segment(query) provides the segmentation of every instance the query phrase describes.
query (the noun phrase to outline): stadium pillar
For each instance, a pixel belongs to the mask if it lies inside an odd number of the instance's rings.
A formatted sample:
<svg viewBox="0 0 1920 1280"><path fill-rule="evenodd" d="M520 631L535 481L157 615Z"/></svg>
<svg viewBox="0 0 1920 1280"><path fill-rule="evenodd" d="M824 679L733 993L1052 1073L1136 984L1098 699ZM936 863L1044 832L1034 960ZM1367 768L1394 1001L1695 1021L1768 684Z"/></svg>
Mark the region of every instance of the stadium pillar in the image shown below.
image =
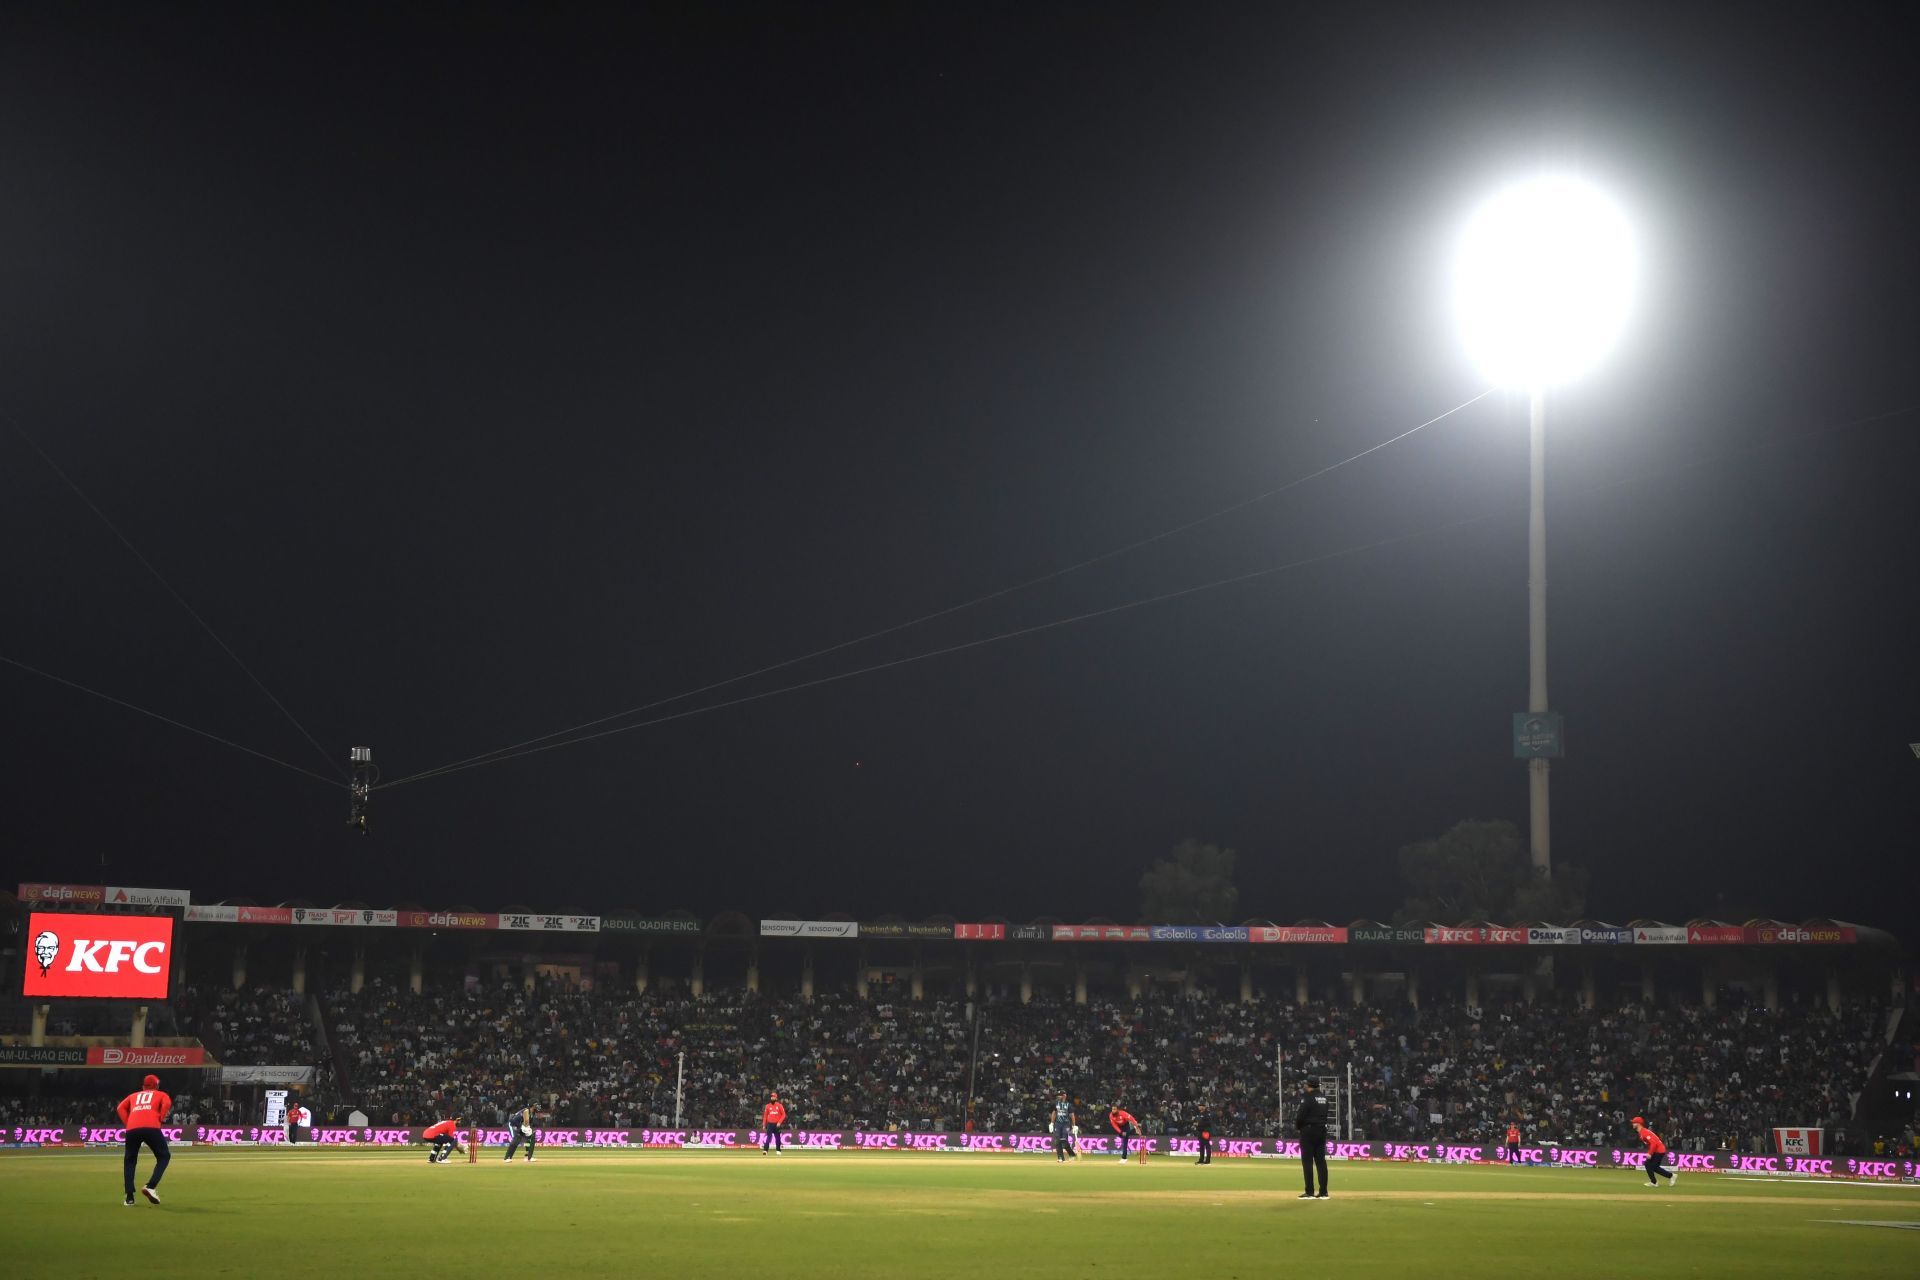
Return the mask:
<svg viewBox="0 0 1920 1280"><path fill-rule="evenodd" d="M698 998L704 995L704 949L696 950L692 963L690 977L690 992L693 997Z"/></svg>
<svg viewBox="0 0 1920 1280"><path fill-rule="evenodd" d="M130 1034L130 1043L132 1047L144 1047L149 1009L148 1005L139 1005L134 1008L131 1021Z"/></svg>
<svg viewBox="0 0 1920 1280"><path fill-rule="evenodd" d="M1652 967L1650 963L1642 965L1641 999L1644 1004L1653 1005L1656 1001L1656 993L1655 980Z"/></svg>
<svg viewBox="0 0 1920 1280"><path fill-rule="evenodd" d="M36 1003L31 1008L30 1035L30 1047L41 1047L45 1044L47 1025L50 1012L50 1005L46 1003Z"/></svg>
<svg viewBox="0 0 1920 1280"><path fill-rule="evenodd" d="M858 949L856 964L856 995L863 1000L868 998L870 987L868 962L866 950L864 944Z"/></svg>
<svg viewBox="0 0 1920 1280"><path fill-rule="evenodd" d="M1084 958L1076 954L1074 972L1074 998L1076 1006L1085 1006L1087 1002L1087 978Z"/></svg>
<svg viewBox="0 0 1920 1280"><path fill-rule="evenodd" d="M1366 1004L1366 976L1356 968L1350 975L1350 988L1352 1004L1357 1007Z"/></svg>
<svg viewBox="0 0 1920 1280"><path fill-rule="evenodd" d="M916 1002L924 1000L924 973L918 948L916 948L915 959L910 975L910 999Z"/></svg>
<svg viewBox="0 0 1920 1280"><path fill-rule="evenodd" d="M1709 1010L1717 1006L1717 986L1714 973L1711 967L1703 965L1701 973L1701 1005Z"/></svg>
<svg viewBox="0 0 1920 1280"><path fill-rule="evenodd" d="M1420 1003L1420 974L1416 967L1409 965L1406 974L1406 991L1409 1004L1418 1010Z"/></svg>
<svg viewBox="0 0 1920 1280"><path fill-rule="evenodd" d="M1129 967L1127 974L1127 986L1129 999L1138 1000L1142 994L1143 984L1140 972L1137 968Z"/></svg>
<svg viewBox="0 0 1920 1280"><path fill-rule="evenodd" d="M1769 1012L1777 1011L1779 1004L1779 989L1777 972L1769 966L1764 975L1763 982L1763 1000L1764 1006Z"/></svg>
<svg viewBox="0 0 1920 1280"><path fill-rule="evenodd" d="M1840 1011L1842 999L1841 983L1839 970L1833 966L1827 970L1826 979L1826 991L1827 1003L1829 1011L1836 1014Z"/></svg>
<svg viewBox="0 0 1920 1280"><path fill-rule="evenodd" d="M1249 1004L1253 1002L1253 980L1251 958L1243 958L1240 965L1240 1003Z"/></svg>
<svg viewBox="0 0 1920 1280"><path fill-rule="evenodd" d="M801 992L802 998L809 1001L813 999L815 987L815 969L813 949L809 947L804 951L801 975Z"/></svg>
<svg viewBox="0 0 1920 1280"><path fill-rule="evenodd" d="M748 993L758 994L760 990L760 979L759 952L757 947L751 947L749 953L749 957L746 972L746 989Z"/></svg>
<svg viewBox="0 0 1920 1280"><path fill-rule="evenodd" d="M635 967L634 984L636 994L644 996L648 991L650 984L650 950L643 948L637 956Z"/></svg>
<svg viewBox="0 0 1920 1280"><path fill-rule="evenodd" d="M235 945L232 972L232 984L234 989L238 990L245 986L247 973L247 944L243 941Z"/></svg>
<svg viewBox="0 0 1920 1280"><path fill-rule="evenodd" d="M1307 974L1303 968L1296 968L1295 995L1296 1005L1305 1006L1309 999L1309 986Z"/></svg>
<svg viewBox="0 0 1920 1280"><path fill-rule="evenodd" d="M970 1002L977 996L977 978L974 951L970 946L966 954L965 981L965 995Z"/></svg>
<svg viewBox="0 0 1920 1280"><path fill-rule="evenodd" d="M1032 969L1031 964L1024 963L1021 967L1020 990L1020 997L1022 1005L1031 1004L1033 990Z"/></svg>
<svg viewBox="0 0 1920 1280"><path fill-rule="evenodd" d="M1477 972L1469 972L1466 978L1465 999L1466 1005L1471 1008L1476 1008L1480 1006L1480 993L1479 976Z"/></svg>
<svg viewBox="0 0 1920 1280"><path fill-rule="evenodd" d="M416 942L412 948L409 964L409 988L412 993L417 995L422 993L424 980L424 943Z"/></svg>
<svg viewBox="0 0 1920 1280"><path fill-rule="evenodd" d="M1521 987L1523 1002L1529 1006L1533 1005L1537 1000L1538 985L1534 974L1529 973L1522 976Z"/></svg>
<svg viewBox="0 0 1920 1280"><path fill-rule="evenodd" d="M1595 972L1594 963L1590 960L1584 960L1581 966L1580 1000L1582 1007L1590 1011L1596 1007Z"/></svg>
<svg viewBox="0 0 1920 1280"><path fill-rule="evenodd" d="M307 950L305 944L297 944L294 949L292 975L292 989L295 994L304 996L306 992L306 972Z"/></svg>
<svg viewBox="0 0 1920 1280"><path fill-rule="evenodd" d="M356 995L360 993L365 983L366 947L364 943L355 943L352 949L350 976L350 992Z"/></svg>

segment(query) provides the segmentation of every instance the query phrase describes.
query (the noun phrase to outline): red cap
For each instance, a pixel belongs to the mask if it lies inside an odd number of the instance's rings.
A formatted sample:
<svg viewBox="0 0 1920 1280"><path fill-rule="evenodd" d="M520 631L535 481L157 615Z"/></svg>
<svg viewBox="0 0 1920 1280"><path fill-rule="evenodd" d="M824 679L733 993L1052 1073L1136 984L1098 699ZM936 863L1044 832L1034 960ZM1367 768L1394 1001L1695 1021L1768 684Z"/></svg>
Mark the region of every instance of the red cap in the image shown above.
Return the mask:
<svg viewBox="0 0 1920 1280"><path fill-rule="evenodd" d="M1636 1125L1644 1125L1644 1117L1636 1116L1633 1117L1631 1122Z"/></svg>
<svg viewBox="0 0 1920 1280"><path fill-rule="evenodd" d="M143 1079L143 1088L151 1089L158 1088L160 1081L156 1075L148 1074Z"/></svg>

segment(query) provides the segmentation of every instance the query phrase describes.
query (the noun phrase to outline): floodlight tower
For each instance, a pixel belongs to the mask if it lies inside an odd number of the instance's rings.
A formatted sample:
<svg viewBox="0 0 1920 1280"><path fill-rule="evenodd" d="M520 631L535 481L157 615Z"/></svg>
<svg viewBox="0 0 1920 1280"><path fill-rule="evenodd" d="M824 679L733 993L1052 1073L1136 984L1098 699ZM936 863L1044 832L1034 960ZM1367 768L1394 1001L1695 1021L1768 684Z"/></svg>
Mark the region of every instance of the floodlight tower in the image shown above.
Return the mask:
<svg viewBox="0 0 1920 1280"><path fill-rule="evenodd" d="M1635 251L1627 220L1616 204L1591 185L1570 176L1545 175L1524 179L1496 193L1469 218L1455 263L1455 302L1468 354L1492 382L1528 392L1530 407L1529 629L1528 711L1514 716L1514 751L1529 767L1531 863L1536 877L1550 877L1549 760L1563 753L1561 722L1550 709L1547 692L1544 461L1547 390L1585 373L1608 351L1623 329L1635 290Z"/></svg>

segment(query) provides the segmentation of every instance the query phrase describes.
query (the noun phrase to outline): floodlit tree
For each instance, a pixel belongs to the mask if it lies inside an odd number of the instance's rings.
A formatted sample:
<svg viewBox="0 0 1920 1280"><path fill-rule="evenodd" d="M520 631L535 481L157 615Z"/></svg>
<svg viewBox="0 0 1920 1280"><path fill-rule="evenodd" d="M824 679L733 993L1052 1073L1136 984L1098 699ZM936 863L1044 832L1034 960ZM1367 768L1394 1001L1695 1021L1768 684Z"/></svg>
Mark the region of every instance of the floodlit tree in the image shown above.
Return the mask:
<svg viewBox="0 0 1920 1280"><path fill-rule="evenodd" d="M1531 872L1528 848L1516 826L1507 820L1466 820L1437 837L1401 847L1398 856L1400 871L1408 896L1396 916L1400 921L1421 920L1456 922L1473 919L1569 921L1584 911L1588 876L1581 868L1564 864L1555 868L1551 878L1537 878Z"/></svg>
<svg viewBox="0 0 1920 1280"><path fill-rule="evenodd" d="M1142 918L1150 922L1176 924L1224 923L1234 919L1239 895L1233 880L1237 852L1190 838L1177 845L1169 857L1156 860L1140 880Z"/></svg>

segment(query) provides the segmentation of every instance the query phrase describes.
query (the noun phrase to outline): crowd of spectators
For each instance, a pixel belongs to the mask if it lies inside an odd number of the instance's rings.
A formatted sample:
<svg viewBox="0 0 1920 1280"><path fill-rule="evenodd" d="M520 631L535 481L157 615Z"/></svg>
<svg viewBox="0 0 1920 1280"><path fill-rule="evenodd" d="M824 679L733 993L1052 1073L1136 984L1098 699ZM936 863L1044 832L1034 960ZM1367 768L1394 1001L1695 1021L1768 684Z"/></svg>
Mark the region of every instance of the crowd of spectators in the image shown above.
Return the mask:
<svg viewBox="0 0 1920 1280"><path fill-rule="evenodd" d="M544 978L534 985L500 980L412 991L385 980L322 994L343 1075L335 1075L306 999L270 989L188 989L176 1010L184 1030L201 1030L224 1063L314 1064L319 1069L306 1097L319 1123L346 1123L356 1110L374 1124L424 1124L457 1112L484 1123L529 1104L550 1124L618 1128L671 1126L708 1128L752 1127L771 1088L785 1095L792 1125L805 1128L1040 1130L1060 1089L1077 1101L1083 1126L1097 1132L1110 1105L1124 1105L1152 1132L1190 1132L1204 1116L1222 1135L1288 1134L1277 1096L1283 1069L1290 1099L1305 1077L1351 1079L1352 1136L1492 1143L1517 1122L1529 1143L1603 1146L1627 1141L1629 1116L1642 1115L1676 1147L1764 1149L1771 1126L1825 1126L1836 1150L1887 1026L1884 1007L1786 1002L1773 1011L1730 994L1717 1007L1624 1005L1590 1010L1560 998L1472 1007L1457 1003L1351 1005L1179 994L1090 1001L901 1001L825 992L813 1000L731 991L700 996L585 990ZM99 1099L0 1099L0 1122L13 1126L105 1121ZM234 1097L183 1099L175 1113L235 1121Z"/></svg>
<svg viewBox="0 0 1920 1280"><path fill-rule="evenodd" d="M754 1120L767 1091L777 1088L794 1096L789 1108L797 1125L836 1126L941 1122L963 1111L970 1036L964 1006L952 1003L874 1004L828 994L810 1002L737 993L700 998L595 993L544 981L533 989L507 981L464 992L419 994L375 981L356 994L329 992L326 997L349 1074L336 1096L322 1096L318 1109L332 1116L358 1109L378 1123L417 1123L469 1105L483 1118L533 1104L551 1123L614 1127L671 1125L678 1091L682 1124L735 1128Z"/></svg>
<svg viewBox="0 0 1920 1280"><path fill-rule="evenodd" d="M1861 1005L1830 1014L1823 1005L1787 1004L1773 1011L1734 999L1717 1007L1587 1009L1570 1000L1478 1008L1457 1004L1350 1006L1259 999L1246 1003L1197 996L1072 1004L991 1005L985 1010L976 1112L984 1128L1033 1128L1056 1089L1066 1089L1100 1125L1109 1106L1123 1105L1151 1129L1183 1133L1208 1116L1219 1133L1282 1133L1280 1081L1335 1078L1343 1106L1340 1131L1354 1136L1493 1143L1518 1122L1528 1142L1602 1146L1627 1140L1631 1116L1642 1115L1670 1141L1696 1148L1759 1149L1773 1126L1845 1127L1885 1028L1885 1009ZM1348 1065L1352 1066L1350 1126L1345 1106Z"/></svg>
<svg viewBox="0 0 1920 1280"><path fill-rule="evenodd" d="M188 985L176 993L173 1003L176 1022L201 1039L220 1062L229 1065L315 1065L319 1060L306 998L287 989L258 986L235 989L228 985Z"/></svg>

